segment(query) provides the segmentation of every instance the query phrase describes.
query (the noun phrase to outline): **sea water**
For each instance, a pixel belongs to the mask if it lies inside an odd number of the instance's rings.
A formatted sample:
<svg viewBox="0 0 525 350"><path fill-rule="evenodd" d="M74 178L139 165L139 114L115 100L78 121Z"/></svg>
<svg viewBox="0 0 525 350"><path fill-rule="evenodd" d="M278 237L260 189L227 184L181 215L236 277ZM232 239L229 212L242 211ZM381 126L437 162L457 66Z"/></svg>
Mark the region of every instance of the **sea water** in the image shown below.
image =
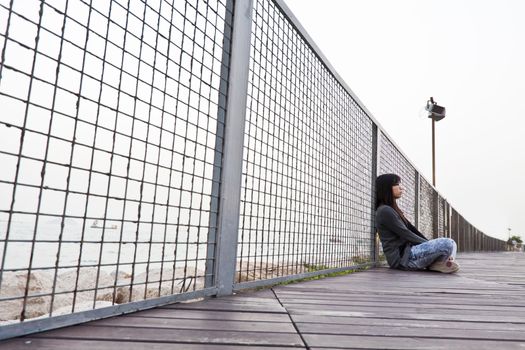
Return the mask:
<svg viewBox="0 0 525 350"><path fill-rule="evenodd" d="M160 262L164 261L173 266L176 259L176 267L190 265L204 267L208 249L206 229L185 226L163 225L140 225L128 223L122 225L114 222L102 224L103 221L86 220L76 219L67 219L61 234L61 218L42 218L36 226L34 222L13 220L7 235L7 220L0 221L0 259L3 263L3 270L20 269L39 269L53 267L59 268L105 265L104 270L115 270L117 265L123 266L119 270L130 273L134 264L136 273L144 272L147 267L160 266Z"/></svg>
<svg viewBox="0 0 525 350"><path fill-rule="evenodd" d="M204 271L207 258L212 258L215 245L212 239L208 245L209 228L185 225L151 224L112 221L65 218L62 230L62 218L42 216L39 220L20 220L20 216L16 220L12 220L7 234L8 220L0 220L0 259L3 263L3 270L21 269L72 268L80 266L99 266L108 273L117 270L129 273L140 273L150 269L164 267L195 267ZM334 229L330 232L315 231L316 227L306 227L308 232L281 232L257 229L240 231L237 252L238 259L280 264L284 262L307 263L322 260L349 260L353 257L366 254L371 244L364 225L353 229Z"/></svg>

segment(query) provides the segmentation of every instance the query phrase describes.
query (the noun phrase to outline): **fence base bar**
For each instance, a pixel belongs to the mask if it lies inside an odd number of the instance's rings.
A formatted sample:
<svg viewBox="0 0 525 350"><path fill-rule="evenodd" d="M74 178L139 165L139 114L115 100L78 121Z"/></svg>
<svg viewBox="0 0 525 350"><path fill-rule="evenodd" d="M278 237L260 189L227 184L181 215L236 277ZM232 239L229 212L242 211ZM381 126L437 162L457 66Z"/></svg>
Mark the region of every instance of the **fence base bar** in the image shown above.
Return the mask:
<svg viewBox="0 0 525 350"><path fill-rule="evenodd" d="M36 320L32 320L0 327L0 340L17 337L40 332L59 328L78 324L86 322L120 315L144 310L173 303L190 300L203 297L207 297L217 295L218 288L208 288L202 290L173 295L165 296L157 298L111 306L97 309L41 319Z"/></svg>
<svg viewBox="0 0 525 350"><path fill-rule="evenodd" d="M364 268L374 267L374 261L368 263L349 266L347 267L337 268L321 270L305 273L287 276L273 278L271 279L243 282L235 284L233 290L236 291L247 289L263 287L274 285L281 283L286 282L303 279L325 274L341 272L351 270L366 269Z"/></svg>

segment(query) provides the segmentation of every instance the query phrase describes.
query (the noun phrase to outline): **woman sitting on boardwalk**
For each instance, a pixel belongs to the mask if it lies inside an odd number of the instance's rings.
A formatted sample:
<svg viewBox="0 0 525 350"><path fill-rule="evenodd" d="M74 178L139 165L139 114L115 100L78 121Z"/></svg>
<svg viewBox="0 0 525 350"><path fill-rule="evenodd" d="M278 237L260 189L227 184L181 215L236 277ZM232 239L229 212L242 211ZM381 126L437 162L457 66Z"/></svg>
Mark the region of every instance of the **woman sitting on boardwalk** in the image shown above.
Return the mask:
<svg viewBox="0 0 525 350"><path fill-rule="evenodd" d="M459 266L455 260L457 246L453 239L447 238L440 238L429 240L412 225L405 217L395 201L403 195L403 189L400 184L401 178L394 174L385 174L378 177L376 181L376 225L382 245L389 267L406 270L423 270L427 269L447 273L452 273L459 270Z"/></svg>

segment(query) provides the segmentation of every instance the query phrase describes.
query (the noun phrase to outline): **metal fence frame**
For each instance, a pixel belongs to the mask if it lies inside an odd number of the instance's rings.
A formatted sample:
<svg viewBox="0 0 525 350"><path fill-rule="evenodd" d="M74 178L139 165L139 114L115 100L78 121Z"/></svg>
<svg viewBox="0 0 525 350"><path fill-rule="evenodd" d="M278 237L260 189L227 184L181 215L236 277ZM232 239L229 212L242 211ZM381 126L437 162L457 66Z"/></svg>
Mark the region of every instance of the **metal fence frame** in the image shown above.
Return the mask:
<svg viewBox="0 0 525 350"><path fill-rule="evenodd" d="M369 234L370 257L368 261L343 267L325 268L288 275L242 282L235 282L237 254L239 239L243 154L249 81L248 77L252 28L253 0L243 1L227 0L226 5L231 11L231 32L226 28L225 33L220 90L226 98L219 102L224 108L225 114L219 111L218 120L224 123L224 130L219 124L217 134L224 142L217 142L215 164L213 192L220 194L211 201L212 212L218 212L217 227L209 225L205 288L200 290L150 299L37 320L30 320L0 327L0 339L4 339L150 308L165 304L203 297L229 295L238 290L271 285L282 282L315 276L328 273L374 266L380 262L380 249L374 226L374 186L376 177L382 170L396 172L406 165L413 170L414 177L413 196L410 211L417 228L432 226L433 237L452 237L458 244L458 249L463 252L476 251L505 250L505 242L488 236L479 231L458 213L434 187L428 187L429 183L395 143L338 74L282 0L268 0L278 9L337 83L357 105L362 113L372 121L372 145L371 173L368 180L372 189L369 200L372 205L369 212L371 230ZM381 156L385 147L394 147L397 160L387 166ZM6 237L3 244L9 243Z"/></svg>

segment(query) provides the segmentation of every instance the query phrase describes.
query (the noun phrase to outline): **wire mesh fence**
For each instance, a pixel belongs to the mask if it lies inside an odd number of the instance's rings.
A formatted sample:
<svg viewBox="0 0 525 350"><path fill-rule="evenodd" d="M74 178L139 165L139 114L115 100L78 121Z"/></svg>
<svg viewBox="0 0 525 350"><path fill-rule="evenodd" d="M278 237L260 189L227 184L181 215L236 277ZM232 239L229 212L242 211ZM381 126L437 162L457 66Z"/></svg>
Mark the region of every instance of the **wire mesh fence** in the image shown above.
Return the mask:
<svg viewBox="0 0 525 350"><path fill-rule="evenodd" d="M447 222L446 224L445 207L445 201L443 197L439 196L438 197L437 206L438 214L437 219L438 217L438 224L437 233L438 237L446 237L447 235L446 230Z"/></svg>
<svg viewBox="0 0 525 350"><path fill-rule="evenodd" d="M222 56L230 50L223 46L224 33L229 31L231 12L221 1L182 2L150 1L28 1L0 2L0 45L2 52L0 91L2 114L0 125L0 161L3 165L0 174L0 308L1 320L20 319L60 314L201 289L214 242L207 237L217 224L217 174L220 170L222 120L224 94L221 76L228 67Z"/></svg>
<svg viewBox="0 0 525 350"><path fill-rule="evenodd" d="M68 324L154 306L148 299L163 302L165 296L189 295L187 298L219 294L219 285L240 288L252 282L273 283L281 277L297 278L305 274L342 269L377 262L374 220L374 181L377 174L394 173L401 175L406 194L400 205L406 216L430 237L448 234L457 241L461 251L505 249L502 242L479 232L440 197L433 187L422 177L335 72L281 0L256 0L249 2L226 0L147 1L139 0L34 0L16 1L0 0L0 163L0 323L18 323L0 328L0 339L56 326L54 320L64 314L70 317ZM236 157L223 150L240 137L243 142L238 162L240 196L230 199L223 189L234 184L225 176L226 157ZM245 77L230 60L241 52L238 38L233 35L241 19L251 25ZM231 92L243 81L249 86L243 93L246 108L234 104ZM229 131L233 112L243 116L241 132ZM231 251L232 266L219 264L217 256ZM101 308L111 311L74 318L76 314ZM17 329L38 316L49 322ZM224 213L239 210L238 224ZM250 11L238 11L242 4ZM221 273L230 268L231 276Z"/></svg>
<svg viewBox="0 0 525 350"><path fill-rule="evenodd" d="M433 238L434 222L434 215L433 211L434 201L434 190L428 181L421 177L420 180L420 210L419 225L418 229L428 238Z"/></svg>
<svg viewBox="0 0 525 350"><path fill-rule="evenodd" d="M379 162L380 166L378 175L389 173L395 173L401 177L401 182L404 193L398 202L399 207L404 213L407 219L413 223L416 221L416 199L417 187L416 176L417 176L415 168L388 138L383 132L380 138L380 143L379 147L380 151L380 158Z"/></svg>
<svg viewBox="0 0 525 350"><path fill-rule="evenodd" d="M263 279L321 269L347 266L370 260L371 207L372 121L339 83L289 20L272 1L262 0L254 3L245 140L244 147L237 280L242 281Z"/></svg>

